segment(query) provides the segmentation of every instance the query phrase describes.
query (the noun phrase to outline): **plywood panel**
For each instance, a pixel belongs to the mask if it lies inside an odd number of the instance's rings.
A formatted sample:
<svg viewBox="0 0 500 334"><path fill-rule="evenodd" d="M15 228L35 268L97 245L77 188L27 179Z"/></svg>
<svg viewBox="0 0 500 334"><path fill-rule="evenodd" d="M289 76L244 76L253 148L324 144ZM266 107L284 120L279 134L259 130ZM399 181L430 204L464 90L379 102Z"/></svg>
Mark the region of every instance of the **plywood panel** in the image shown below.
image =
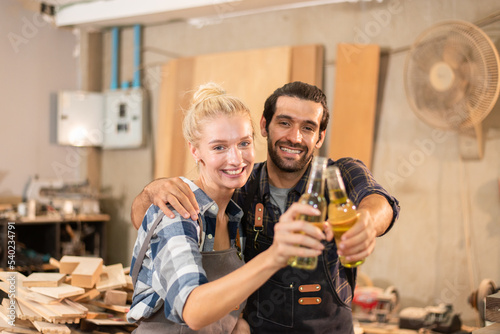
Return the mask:
<svg viewBox="0 0 500 334"><path fill-rule="evenodd" d="M353 157L361 160L370 168L372 156L377 93L380 56L380 49L378 45L339 44L337 51L337 63L333 110L333 116L329 140L328 156L335 159L343 157Z"/></svg>
<svg viewBox="0 0 500 334"><path fill-rule="evenodd" d="M292 48L291 81L300 81L317 86L321 88L323 85L323 71L324 49L323 45L306 45L304 46L296 46Z"/></svg>
<svg viewBox="0 0 500 334"><path fill-rule="evenodd" d="M185 93L193 89L192 79L194 68L194 58L182 58L171 61L162 67L162 80L159 97L158 126L155 154L155 178L169 176L178 176L183 175L185 156L188 149L182 134L182 128L183 110L189 107L190 97Z"/></svg>

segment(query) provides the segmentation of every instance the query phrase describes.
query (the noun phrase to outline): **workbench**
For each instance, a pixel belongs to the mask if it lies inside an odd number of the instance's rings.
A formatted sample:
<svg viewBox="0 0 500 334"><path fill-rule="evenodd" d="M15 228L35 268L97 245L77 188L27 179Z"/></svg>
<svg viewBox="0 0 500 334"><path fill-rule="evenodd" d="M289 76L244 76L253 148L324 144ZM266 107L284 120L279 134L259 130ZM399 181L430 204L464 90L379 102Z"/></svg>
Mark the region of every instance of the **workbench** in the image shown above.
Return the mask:
<svg viewBox="0 0 500 334"><path fill-rule="evenodd" d="M52 257L59 260L62 255L81 255L79 254L63 254L62 247L64 241L70 241L66 232L66 226L68 223L72 230L79 230L84 226L89 229L94 229L92 233L81 240L84 243L86 255L106 258L106 224L110 219L109 215L105 214L94 214L90 215L52 216L38 216L32 219L24 217L14 220L10 220L3 218L0 219L0 239L1 243L0 256L0 268L8 268L8 255L18 256L15 252L11 246L15 244L20 243L40 254L48 254Z"/></svg>

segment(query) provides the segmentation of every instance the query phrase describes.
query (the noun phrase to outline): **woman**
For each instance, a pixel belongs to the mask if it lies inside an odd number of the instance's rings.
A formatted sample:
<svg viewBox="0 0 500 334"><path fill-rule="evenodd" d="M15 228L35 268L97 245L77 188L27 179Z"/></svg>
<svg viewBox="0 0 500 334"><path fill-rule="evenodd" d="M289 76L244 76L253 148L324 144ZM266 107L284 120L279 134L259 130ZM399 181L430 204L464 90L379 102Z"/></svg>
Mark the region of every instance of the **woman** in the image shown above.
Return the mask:
<svg viewBox="0 0 500 334"><path fill-rule="evenodd" d="M270 248L245 265L238 256L236 248L239 221L244 213L231 199L234 190L244 185L252 170L254 162L254 131L248 108L238 99L228 95L216 84L208 84L200 87L194 96L192 105L185 115L183 131L199 170L199 178L193 181L182 178L194 192L200 208L198 222L176 214L175 218L166 217L158 207L153 205L148 209L139 230L132 261L132 274L135 287L132 306L127 316L130 322L141 321L136 333L187 333L197 330L204 333L232 333L247 297L270 278L275 272L286 265L290 256L296 255L309 257L319 255L323 247L319 240L326 238L320 230L300 220L276 225L274 242ZM290 220L299 213L314 214L320 213L311 207L297 204L281 217ZM244 325L241 318L237 326Z"/></svg>

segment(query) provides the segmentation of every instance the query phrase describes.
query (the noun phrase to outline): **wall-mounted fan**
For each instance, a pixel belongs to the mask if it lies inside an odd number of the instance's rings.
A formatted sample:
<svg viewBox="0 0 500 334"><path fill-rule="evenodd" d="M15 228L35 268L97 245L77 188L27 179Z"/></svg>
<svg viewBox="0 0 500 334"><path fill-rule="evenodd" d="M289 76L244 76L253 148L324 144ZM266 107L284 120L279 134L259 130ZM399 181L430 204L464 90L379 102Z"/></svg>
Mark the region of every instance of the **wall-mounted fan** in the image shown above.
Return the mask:
<svg viewBox="0 0 500 334"><path fill-rule="evenodd" d="M463 134L475 129L477 134L482 121L486 117L496 103L500 91L499 78L499 72L500 62L498 53L491 39L479 28L471 23L460 21L448 21L433 26L422 33L412 45L406 60L404 73L405 89L410 105L418 117L430 126L445 130L456 130Z"/></svg>

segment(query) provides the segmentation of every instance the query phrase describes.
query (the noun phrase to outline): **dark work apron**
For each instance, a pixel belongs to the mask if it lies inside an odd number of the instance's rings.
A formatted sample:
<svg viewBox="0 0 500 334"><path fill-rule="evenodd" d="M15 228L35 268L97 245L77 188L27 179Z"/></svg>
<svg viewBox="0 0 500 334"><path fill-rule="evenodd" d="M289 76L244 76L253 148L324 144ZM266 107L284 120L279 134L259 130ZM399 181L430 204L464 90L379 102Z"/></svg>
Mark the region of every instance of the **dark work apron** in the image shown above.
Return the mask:
<svg viewBox="0 0 500 334"><path fill-rule="evenodd" d="M190 333L215 334L226 333L231 333L233 330L240 314L246 303L245 301L224 317L218 321L207 326L198 331L191 330L187 325L173 322L165 318L164 305L150 317L140 321L138 328L134 330L133 334L142 334L165 333L173 334ZM237 248L230 248L230 249L219 251L201 252L202 258L202 264L207 276L209 282L213 281L228 274L242 266L243 262L237 253ZM158 224L165 215L161 212L151 227L136 260L132 273L132 279L135 286L140 269L151 238ZM216 303L219 301L215 300L212 302Z"/></svg>
<svg viewBox="0 0 500 334"><path fill-rule="evenodd" d="M351 307L342 300L335 291L332 279L325 262L330 252L337 252L333 243L328 243L322 255L318 257L318 264L316 269L311 271L296 269L288 266L280 270L252 295L248 298L246 307L244 311L244 318L248 321L253 333L354 333ZM254 248L254 235L247 235L247 240L245 248L245 261L249 260L268 248L272 243L272 239L260 233L257 238L258 250Z"/></svg>

